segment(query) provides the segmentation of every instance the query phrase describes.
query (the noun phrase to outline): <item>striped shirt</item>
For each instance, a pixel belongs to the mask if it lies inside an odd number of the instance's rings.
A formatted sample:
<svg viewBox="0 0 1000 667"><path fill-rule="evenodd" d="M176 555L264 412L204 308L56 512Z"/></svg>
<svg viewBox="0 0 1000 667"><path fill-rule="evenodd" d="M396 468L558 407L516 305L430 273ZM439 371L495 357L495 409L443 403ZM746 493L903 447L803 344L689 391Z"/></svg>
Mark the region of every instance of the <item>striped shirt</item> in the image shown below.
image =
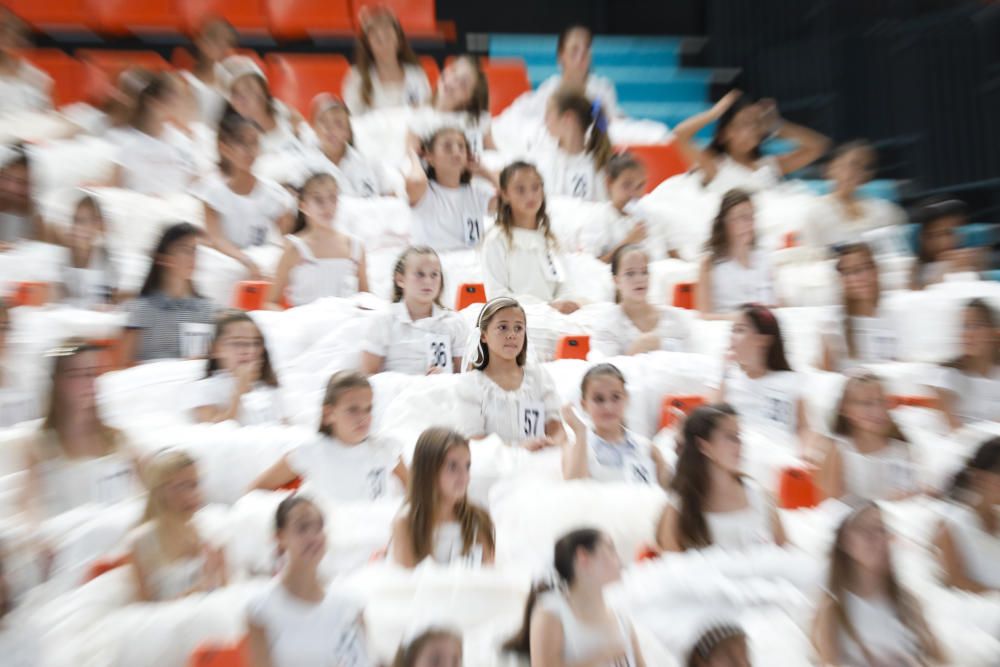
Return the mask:
<svg viewBox="0 0 1000 667"><path fill-rule="evenodd" d="M184 352L189 347L183 339L193 333L192 329L205 330L213 325L216 313L216 305L209 299L202 297L171 298L159 291L150 295L139 297L125 304L128 317L127 328L141 331L136 357L139 362L165 358L180 358L190 356L202 356L207 352L207 348L192 354ZM205 338L200 330L197 337ZM189 325L206 325L202 327L193 327Z"/></svg>

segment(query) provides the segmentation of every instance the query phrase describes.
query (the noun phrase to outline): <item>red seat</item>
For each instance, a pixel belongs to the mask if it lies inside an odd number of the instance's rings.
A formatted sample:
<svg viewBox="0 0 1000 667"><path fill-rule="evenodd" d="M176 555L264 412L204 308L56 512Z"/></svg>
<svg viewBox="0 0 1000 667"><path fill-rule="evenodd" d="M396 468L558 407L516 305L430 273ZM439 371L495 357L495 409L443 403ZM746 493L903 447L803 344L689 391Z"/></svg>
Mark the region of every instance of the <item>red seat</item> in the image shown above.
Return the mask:
<svg viewBox="0 0 1000 667"><path fill-rule="evenodd" d="M95 18L100 31L115 35L126 35L132 33L150 32L173 33L183 30L173 0L86 0L91 15Z"/></svg>
<svg viewBox="0 0 1000 667"><path fill-rule="evenodd" d="M637 549L635 560L636 562L640 562L657 559L660 555L659 551L651 545L645 544L641 544Z"/></svg>
<svg viewBox="0 0 1000 667"><path fill-rule="evenodd" d="M638 144L626 145L621 147L636 156L646 166L647 178L646 193L650 192L669 177L688 172L689 165L673 142L667 144Z"/></svg>
<svg viewBox="0 0 1000 667"><path fill-rule="evenodd" d="M587 335L570 335L568 336L563 336L558 340L555 353L555 359L580 359L585 360L589 353L589 343L590 337Z"/></svg>
<svg viewBox="0 0 1000 667"><path fill-rule="evenodd" d="M279 487L279 490L289 491L294 492L298 490L302 485L303 481L301 477L295 477L294 479L287 483Z"/></svg>
<svg viewBox="0 0 1000 667"><path fill-rule="evenodd" d="M705 404L705 397L698 395L668 395L663 398L661 406L661 415L658 430L670 427L675 423L679 416L678 412L685 416L689 414L698 407Z"/></svg>
<svg viewBox="0 0 1000 667"><path fill-rule="evenodd" d="M249 280L239 282L236 286L234 302L234 307L246 311L250 311L261 310L266 302L269 290L272 283L268 281L254 281Z"/></svg>
<svg viewBox="0 0 1000 667"><path fill-rule="evenodd" d="M783 235L783 249L787 249L797 247L799 244L799 236L798 232L793 231L789 231Z"/></svg>
<svg viewBox="0 0 1000 667"><path fill-rule="evenodd" d="M487 302L484 283L465 283L458 286L456 297L455 311L460 311L472 304Z"/></svg>
<svg viewBox="0 0 1000 667"><path fill-rule="evenodd" d="M267 54L266 60L269 66L270 85L273 95L298 110L305 117L309 117L311 102L318 93L327 92L338 95L342 88L342 82L350 68L348 61L340 54Z"/></svg>
<svg viewBox="0 0 1000 667"><path fill-rule="evenodd" d="M360 22L357 18L364 7L386 7L394 13L408 37L421 39L443 39L454 42L454 37L448 33L452 31L447 27L439 24L436 15L436 8L434 0L352 0L353 11L352 15L355 19L355 26L360 27Z"/></svg>
<svg viewBox="0 0 1000 667"><path fill-rule="evenodd" d="M102 575L129 564L129 557L127 554L118 557L110 558L103 558L94 562L87 572L84 583L88 582Z"/></svg>
<svg viewBox="0 0 1000 667"><path fill-rule="evenodd" d="M779 506L784 509L793 509L814 507L819 504L822 495L815 482L813 470L805 467L791 467L783 470L780 477L779 486Z"/></svg>
<svg viewBox="0 0 1000 667"><path fill-rule="evenodd" d="M85 69L84 73L83 94L87 100L99 104L105 99L109 91L116 87L119 75L128 67L140 67L154 71L165 71L171 69L171 65L157 53L152 51L135 51L88 49L76 50L76 55L82 60Z"/></svg>
<svg viewBox="0 0 1000 667"><path fill-rule="evenodd" d="M350 0L264 0L266 13L271 33L282 39L300 39L312 36L327 36L332 35L351 36L355 33Z"/></svg>
<svg viewBox="0 0 1000 667"><path fill-rule="evenodd" d="M80 101L85 97L82 84L84 67L80 62L64 52L57 49L27 49L20 54L26 61L46 73L53 81L52 97L53 104L58 107Z"/></svg>
<svg viewBox="0 0 1000 667"><path fill-rule="evenodd" d="M206 19L217 17L225 18L238 32L247 32L266 33L268 29L268 19L264 5L264 0L175 0L182 28L190 35L199 29Z"/></svg>
<svg viewBox="0 0 1000 667"><path fill-rule="evenodd" d="M931 396L909 395L890 395L887 397L890 408L894 409L902 406L923 408L930 409L940 409L940 402L937 397Z"/></svg>
<svg viewBox="0 0 1000 667"><path fill-rule="evenodd" d="M234 644L224 645L207 643L200 646L193 653L188 663L188 667L244 667L249 664L247 645L248 641L247 637L243 637L240 641Z"/></svg>
<svg viewBox="0 0 1000 667"><path fill-rule="evenodd" d="M9 299L9 305L16 307L19 306L42 306L49 302L51 295L51 286L49 282L35 281L22 281L15 284L11 295Z"/></svg>
<svg viewBox="0 0 1000 667"><path fill-rule="evenodd" d="M419 56L420 63L424 70L430 84L431 90L435 90L440 76L440 69L438 63L432 56L424 55Z"/></svg>
<svg viewBox="0 0 1000 667"><path fill-rule="evenodd" d="M490 113L495 116L506 108L523 93L531 90L531 83L523 60L517 59L495 59L483 61L483 69L487 78L489 89Z"/></svg>
<svg viewBox="0 0 1000 667"><path fill-rule="evenodd" d="M84 28L91 29L96 28L96 23L87 5L87 0L7 0L5 3L10 10L39 31L53 31L79 29Z"/></svg>
<svg viewBox="0 0 1000 667"><path fill-rule="evenodd" d="M695 301L694 297L695 289L695 283L687 282L682 282L674 285L673 300L672 302L675 307L693 310L695 307Z"/></svg>
<svg viewBox="0 0 1000 667"><path fill-rule="evenodd" d="M178 46L173 49L170 62L173 67L179 70L190 70L194 67L195 63L193 54L185 47ZM262 71L267 72L267 67L263 59L261 59L256 50L249 48L240 48L232 50L232 54L248 57L254 61Z"/></svg>

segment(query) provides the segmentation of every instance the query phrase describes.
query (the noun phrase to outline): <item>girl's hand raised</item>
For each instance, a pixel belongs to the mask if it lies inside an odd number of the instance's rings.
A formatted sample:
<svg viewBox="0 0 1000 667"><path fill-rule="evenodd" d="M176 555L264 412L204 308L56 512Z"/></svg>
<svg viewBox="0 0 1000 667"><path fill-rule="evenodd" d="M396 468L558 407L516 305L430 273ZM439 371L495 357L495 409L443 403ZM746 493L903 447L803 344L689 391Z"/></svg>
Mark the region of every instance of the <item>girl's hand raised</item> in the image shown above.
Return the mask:
<svg viewBox="0 0 1000 667"><path fill-rule="evenodd" d="M716 120L722 116L742 95L742 92L734 89L730 91L717 102L715 104L710 111L711 116Z"/></svg>

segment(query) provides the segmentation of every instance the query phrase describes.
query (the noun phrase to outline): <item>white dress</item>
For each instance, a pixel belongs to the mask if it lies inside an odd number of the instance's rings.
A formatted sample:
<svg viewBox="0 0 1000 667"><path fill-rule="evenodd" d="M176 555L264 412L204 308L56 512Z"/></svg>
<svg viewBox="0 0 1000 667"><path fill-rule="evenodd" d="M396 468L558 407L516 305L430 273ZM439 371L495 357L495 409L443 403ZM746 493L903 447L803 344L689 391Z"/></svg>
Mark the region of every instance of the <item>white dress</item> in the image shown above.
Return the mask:
<svg viewBox="0 0 1000 667"><path fill-rule="evenodd" d="M295 235L284 236L299 252L300 262L290 270L287 293L290 303L295 306L304 305L324 297L346 297L358 292L358 270L363 250L362 241L351 236L351 258L317 258L306 241Z"/></svg>
<svg viewBox="0 0 1000 667"><path fill-rule="evenodd" d="M250 600L247 607L249 621L262 629L266 635L273 667L298 667L306 665L317 667L370 667L372 663L369 658L361 620L363 609L359 602L331 589L321 602L315 603L300 599L290 594L280 580L275 579L267 588Z"/></svg>
<svg viewBox="0 0 1000 667"><path fill-rule="evenodd" d="M617 106L617 96L614 83L608 78L591 73L586 80L586 96L591 100L599 99L604 113L610 121L620 113ZM523 103L519 97L518 104L519 108L523 105L524 112L536 116L540 119L544 117L548 102L552 95L558 91L562 85L562 78L559 74L551 76L538 86L534 92L525 94Z"/></svg>
<svg viewBox="0 0 1000 667"><path fill-rule="evenodd" d="M372 317L370 327L362 345L362 351L384 358L384 371L404 373L412 375L424 375L434 365L447 374L453 371L453 358L462 356L468 332L464 321L458 313L433 305L431 317L413 320L404 302L400 301L392 304L388 309Z"/></svg>
<svg viewBox="0 0 1000 667"><path fill-rule="evenodd" d="M933 387L947 391L953 395L955 412L963 422L988 421L1000 421L1000 365L995 365L988 376L972 375L950 367L935 368L929 383Z"/></svg>
<svg viewBox="0 0 1000 667"><path fill-rule="evenodd" d="M78 268L71 265L71 254L67 251L66 262L61 269L62 284L66 294L63 302L78 308L88 308L111 303L112 296L118 285L118 275L114 264L103 247L95 247L92 252L87 267Z"/></svg>
<svg viewBox="0 0 1000 667"><path fill-rule="evenodd" d="M656 485L658 481L656 464L652 456L652 445L648 440L626 429L624 441L615 443L604 440L591 428L587 432L588 456L588 471L592 479L603 482L624 482Z"/></svg>
<svg viewBox="0 0 1000 667"><path fill-rule="evenodd" d="M0 387L0 428L4 428L40 417L41 406L38 397L30 391L16 387Z"/></svg>
<svg viewBox="0 0 1000 667"><path fill-rule="evenodd" d="M577 618L564 595L561 591L551 591L540 596L537 603L539 607L557 618L562 626L563 640L563 653L561 657L565 664L581 664L606 650L611 643L621 644L625 649L625 662L609 663L600 667L636 667L637 663L632 642L632 629L630 621L616 610L612 610L618 624L618 636L612 637L602 636L604 629L591 626Z"/></svg>
<svg viewBox="0 0 1000 667"><path fill-rule="evenodd" d="M746 508L728 512L705 512L705 517L711 539L712 546L727 550L744 550L758 545L774 543L774 532L772 520L773 505L772 501L758 484L744 477L743 484L748 504ZM679 510L681 505L680 498L671 493L668 502Z"/></svg>
<svg viewBox="0 0 1000 667"><path fill-rule="evenodd" d="M644 334L626 314L620 304L614 304L607 307L607 313L593 329L591 333L590 350L596 356L610 357L624 355L629 346L637 339ZM692 316L689 311L664 305L655 306L660 316L652 332L660 339L660 350L672 352L687 352L692 348L691 333Z"/></svg>
<svg viewBox="0 0 1000 667"><path fill-rule="evenodd" d="M874 317L860 316L852 316L852 328L855 351L853 356L849 355L845 334L844 319L846 315L843 306L837 306L834 311L834 315L822 325L824 336L839 361L838 367L842 370L861 363L884 363L893 361L899 357L899 338L894 320L883 311L877 311Z"/></svg>
<svg viewBox="0 0 1000 667"><path fill-rule="evenodd" d="M154 137L132 128L128 128L116 133L117 151L117 162L121 168L124 188L148 195L168 195L187 191L196 174L193 156L180 149L175 143L169 140L170 128L166 128L162 137Z"/></svg>
<svg viewBox="0 0 1000 667"><path fill-rule="evenodd" d="M252 388L241 397L237 420L241 426L280 423L285 415L280 389L258 381ZM189 410L205 407L215 407L222 408L227 406L235 390L236 379L229 371L219 370L210 377L201 379L191 384L185 394L185 400Z"/></svg>
<svg viewBox="0 0 1000 667"><path fill-rule="evenodd" d="M735 409L742 424L754 427L773 430L794 438L797 432L798 422L797 406L802 396L803 377L793 371L772 371L757 379L750 379L738 366L733 366L727 372L724 400Z"/></svg>
<svg viewBox="0 0 1000 667"><path fill-rule="evenodd" d="M881 199L860 199L858 203L861 212L859 217L851 219L841 201L832 194L816 199L806 216L802 227L803 245L824 254L835 246L850 242L865 241L869 243L876 255L908 254L906 247L898 242L904 241L901 226L907 221L905 213L897 204ZM895 228L897 234L870 234L874 229Z"/></svg>
<svg viewBox="0 0 1000 667"><path fill-rule="evenodd" d="M335 164L316 145L309 148L305 164L309 173L329 173L334 176L343 195L366 198L377 197L392 190L389 177L383 164L368 158L352 146L348 145L340 162Z"/></svg>
<svg viewBox="0 0 1000 667"><path fill-rule="evenodd" d="M151 569L147 577L152 598L156 601L167 601L182 597L196 586L201 578L205 568L206 559L204 555L177 559L168 563L162 561L163 548L153 522L146 522L134 530L130 540L139 556Z"/></svg>
<svg viewBox="0 0 1000 667"><path fill-rule="evenodd" d="M665 228L656 212L646 210L642 202L631 202L625 206L625 212L619 211L612 202L608 201L594 206L594 212L584 223L579 235L579 250L595 257L602 257L622 245L625 238L638 223L644 222L647 232L647 238L638 244L646 253L651 261L665 258L671 247Z"/></svg>
<svg viewBox="0 0 1000 667"><path fill-rule="evenodd" d="M221 87L206 84L191 72L184 69L180 74L189 85L195 96L198 105L201 121L211 127L215 127L221 119L227 103L225 95ZM215 66L216 81L224 80L226 76L226 69L218 62Z"/></svg>
<svg viewBox="0 0 1000 667"><path fill-rule="evenodd" d="M11 623L9 618L4 618L0 625L0 653L3 657L4 667L37 667L43 664L43 645L36 629L24 623Z"/></svg>
<svg viewBox="0 0 1000 667"><path fill-rule="evenodd" d="M319 496L333 501L354 502L365 502L387 497L401 497L404 492L401 481L392 473L400 461L400 447L390 440L373 436L356 445L347 445L336 439L320 434L313 440L302 444L288 452L287 459L290 468L304 480L304 487Z"/></svg>
<svg viewBox="0 0 1000 667"><path fill-rule="evenodd" d="M275 238L278 232L277 223L282 216L296 210L297 204L292 196L279 184L269 179L257 179L250 193L242 195L233 191L220 175L213 175L205 180L195 189L194 194L216 213L224 236L238 248L244 248L263 245L270 238Z"/></svg>
<svg viewBox="0 0 1000 667"><path fill-rule="evenodd" d="M542 231L517 228L510 228L510 239L501 227L495 225L486 236L481 248L483 272L487 298L491 299L503 296L510 296L520 299L524 297L547 303L565 296L565 283L566 274L563 260L553 242L549 242Z"/></svg>
<svg viewBox="0 0 1000 667"><path fill-rule="evenodd" d="M571 197L588 201L602 201L608 198L604 171L596 166L592 155L586 152L571 154L559 147L552 139L533 145L529 161L535 163L543 179L546 197L562 196Z"/></svg>
<svg viewBox="0 0 1000 667"><path fill-rule="evenodd" d="M878 451L865 454L858 451L848 438L837 438L835 442L841 457L845 494L873 500L888 500L897 494L915 490L918 486L916 467L907 444L898 440L890 440L888 444Z"/></svg>
<svg viewBox="0 0 1000 667"><path fill-rule="evenodd" d="M444 565L461 562L469 566L477 567L483 564L483 548L478 539L474 539L468 554L463 554L464 541L462 537L461 528L459 522L447 522L438 526L434 533L432 558L438 563Z"/></svg>
<svg viewBox="0 0 1000 667"><path fill-rule="evenodd" d="M469 437L473 437L496 433L505 443L514 444L527 439L545 436L545 425L548 420L558 419L561 402L552 379L545 369L536 365L525 365L522 385L514 391L507 391L501 388L482 371L470 371L462 374L456 387L456 392L461 405L462 424L457 430Z"/></svg>
<svg viewBox="0 0 1000 667"><path fill-rule="evenodd" d="M772 305L776 303L771 266L765 251L757 249L750 252L750 265L746 266L731 258L711 264L712 311L718 313L729 313L737 311L743 305L749 303L757 303L765 305Z"/></svg>
<svg viewBox="0 0 1000 667"><path fill-rule="evenodd" d="M377 75L373 65L370 69L372 87L371 104L367 106L363 101L361 91L362 82L356 66L352 66L344 81L342 88L343 99L353 115L360 115L370 110L405 106L416 107L428 104L433 94L426 74L421 66L410 64L403 65L404 82L388 84L381 81Z"/></svg>
<svg viewBox="0 0 1000 667"><path fill-rule="evenodd" d="M0 116L22 112L39 111L46 111L52 107L50 93L52 86L52 81L49 76L26 61L20 61L18 71L15 76L0 76Z"/></svg>
<svg viewBox="0 0 1000 667"><path fill-rule="evenodd" d="M920 655L916 635L904 626L886 599L867 600L849 592L845 592L845 607L854 629L866 649L879 664L890 665L920 664L913 660ZM848 636L846 632L841 629L838 633L841 663L845 667L869 667L870 664L858 644Z"/></svg>
<svg viewBox="0 0 1000 667"><path fill-rule="evenodd" d="M726 154L717 160L716 175L706 187L711 192L723 194L729 190L736 188L748 190L752 193L770 189L776 186L781 182L782 174L780 167L776 159L772 157L761 158L752 169L738 163Z"/></svg>
<svg viewBox="0 0 1000 667"><path fill-rule="evenodd" d="M490 200L496 195L494 190L475 181L455 188L447 188L430 179L424 196L413 206L414 221L411 235L413 244L429 246L438 252L475 247L483 239Z"/></svg>
<svg viewBox="0 0 1000 667"><path fill-rule="evenodd" d="M430 139L437 130L447 127L461 129L465 134L470 150L474 156L481 157L485 149L485 137L489 133L492 121L489 111L485 110L477 117L465 112L457 112L441 111L429 106L425 106L414 109L408 122L408 127L411 132L423 141Z"/></svg>
<svg viewBox="0 0 1000 667"><path fill-rule="evenodd" d="M961 503L949 502L943 506L944 522L959 553L967 576L978 583L995 590L1000 590L1000 570L997 566L1000 561L1000 536L991 534L985 531L980 519L971 508Z"/></svg>

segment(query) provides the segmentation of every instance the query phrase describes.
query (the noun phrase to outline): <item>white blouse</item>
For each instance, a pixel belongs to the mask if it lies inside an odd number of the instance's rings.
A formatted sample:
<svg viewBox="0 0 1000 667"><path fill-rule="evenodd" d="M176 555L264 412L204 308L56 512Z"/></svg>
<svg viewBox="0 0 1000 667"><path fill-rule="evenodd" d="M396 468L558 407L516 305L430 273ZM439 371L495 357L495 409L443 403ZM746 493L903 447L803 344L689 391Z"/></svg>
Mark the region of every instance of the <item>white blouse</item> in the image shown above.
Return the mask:
<svg viewBox="0 0 1000 667"><path fill-rule="evenodd" d="M624 482L653 485L658 483L656 463L652 455L652 445L648 440L626 429L624 440L620 442L610 442L603 439L592 429L587 430L588 466L590 478L602 482Z"/></svg>
<svg viewBox="0 0 1000 667"><path fill-rule="evenodd" d="M20 61L17 74L13 76L0 76L0 115L4 115L22 112L36 112L49 110L52 106L50 95L53 80L46 74L26 61Z"/></svg>
<svg viewBox="0 0 1000 667"><path fill-rule="evenodd" d="M711 538L711 545L726 550L744 550L757 545L774 544L773 514L774 510L773 502L759 485L748 478L744 478L743 484L748 504L746 508L727 512L708 512L704 514ZM680 499L675 494L671 494L669 501L675 508L680 509Z"/></svg>
<svg viewBox="0 0 1000 667"><path fill-rule="evenodd" d="M970 507L961 503L949 502L943 506L944 521L959 554L967 576L981 585L1000 591L1000 568L996 566L1000 561L1000 536L986 532L980 519Z"/></svg>
<svg viewBox="0 0 1000 667"><path fill-rule="evenodd" d="M662 305L656 306L658 313L658 320L654 328L649 332L642 332L628 316L620 304L606 305L607 313L600 318L599 324L593 327L590 344L591 353L597 356L612 357L626 354L628 347L637 339L646 333L653 333L660 341L660 350L672 352L686 352L692 349L691 331L692 314L687 310Z"/></svg>
<svg viewBox="0 0 1000 667"><path fill-rule="evenodd" d="M484 237L490 201L496 195L494 190L475 181L455 188L444 187L431 179L423 196L412 208L414 216L411 236L414 245L427 245L439 252L476 247Z"/></svg>
<svg viewBox="0 0 1000 667"><path fill-rule="evenodd" d="M562 259L553 242L547 241L542 231L517 228L510 228L510 240L502 228L494 226L483 241L481 252L487 298L491 299L503 296L526 297L543 302L551 302L564 295L566 275Z"/></svg>
<svg viewBox="0 0 1000 667"><path fill-rule="evenodd" d="M280 389L258 381L250 390L241 396L237 420L241 426L280 423L285 415ZM184 396L189 410L205 407L227 407L236 388L236 379L229 371L219 370L210 377L201 379L191 384Z"/></svg>
<svg viewBox="0 0 1000 667"><path fill-rule="evenodd" d="M576 617L563 593L559 591L549 591L538 598L539 607L557 618L562 628L563 642L562 661L566 664L583 664L604 652L612 643L621 645L624 649L624 659L600 667L636 667L637 662L632 641L632 627L630 621L617 610L611 610L617 622L616 636L605 636L603 627L595 627Z"/></svg>
<svg viewBox="0 0 1000 667"><path fill-rule="evenodd" d="M772 157L766 157L759 160L752 169L738 163L727 155L723 155L717 160L716 175L706 187L711 192L722 194L734 188L739 188L755 192L767 190L777 186L781 182L783 175L776 158Z"/></svg>
<svg viewBox="0 0 1000 667"><path fill-rule="evenodd" d="M639 222L644 223L647 234L646 239L638 244L647 254L651 261L662 259L666 256L671 247L665 228L654 212L647 211L642 202L631 202L625 206L625 212L619 211L611 201L594 204L593 214L585 221L579 235L579 245L582 252L600 258L621 246L625 238Z"/></svg>
<svg viewBox="0 0 1000 667"><path fill-rule="evenodd" d="M41 407L39 399L33 392L16 387L0 387L0 428L5 428L41 417Z"/></svg>
<svg viewBox="0 0 1000 667"><path fill-rule="evenodd" d="M854 629L865 648L879 664L890 665L902 665L919 664L916 659L920 654L916 635L903 625L887 599L865 599L846 591L844 604ZM838 633L838 641L840 648L841 665L845 667L871 667L860 646L841 628Z"/></svg>
<svg viewBox="0 0 1000 667"><path fill-rule="evenodd" d="M851 317L854 345L855 349L852 357L848 351L844 323L847 316L842 306L836 306L832 317L822 325L824 335L838 360L838 367L842 370L859 363L883 363L893 361L899 357L899 338L894 320L881 310L877 311L874 317L856 316Z"/></svg>
<svg viewBox="0 0 1000 667"><path fill-rule="evenodd" d="M794 438L798 428L798 414L797 407L802 395L803 377L793 371L772 371L756 379L749 378L739 367L734 365L727 372L724 398L737 412L741 423L761 428L776 430Z"/></svg>
<svg viewBox="0 0 1000 667"><path fill-rule="evenodd" d="M224 112L227 102L223 89L219 85L208 85L189 71L182 71L181 75L189 85L194 93L197 101L201 121L211 127L215 127L219 122ZM217 63L215 69L217 82L223 80L227 75L225 67Z"/></svg>
<svg viewBox="0 0 1000 667"><path fill-rule="evenodd" d="M66 259L61 271L62 282L66 295L64 302L78 308L88 308L111 303L112 296L118 285L118 277L116 269L104 247L95 247L92 251L89 263L85 268L71 266L71 252L66 252Z"/></svg>
<svg viewBox="0 0 1000 667"><path fill-rule="evenodd" d="M221 176L213 175L205 180L195 189L194 194L216 213L224 236L238 248L244 248L263 245L271 238L276 238L278 230L277 222L283 216L296 210L297 204L292 196L282 186L271 180L258 178L251 192L245 195L235 193Z"/></svg>
<svg viewBox="0 0 1000 667"><path fill-rule="evenodd" d="M478 533L475 537L468 553L463 553L464 542L461 531L461 525L457 522L446 522L438 526L434 532L432 557L438 564L448 564L461 562L469 566L477 567L483 564L483 547L478 541Z"/></svg>
<svg viewBox="0 0 1000 667"><path fill-rule="evenodd" d="M851 218L842 202L832 194L816 199L805 218L802 230L804 246L826 253L835 246L849 242L864 241L869 243L876 255L908 254L900 225L906 222L905 212L896 204L882 199L869 198L859 199L860 217ZM874 230L896 227L897 235L885 234L868 234Z"/></svg>
<svg viewBox="0 0 1000 667"><path fill-rule="evenodd" d="M546 79L535 91L518 98L517 107L527 114L535 116L540 120L544 117L549 98L561 88L563 83L561 75L555 74ZM621 114L617 104L617 96L614 82L606 77L591 73L586 80L586 97L591 100L599 99L603 110L609 121Z"/></svg>
<svg viewBox="0 0 1000 667"><path fill-rule="evenodd" d="M404 80L399 83L385 83L378 77L374 65L369 69L372 87L371 105L365 104L362 97L362 81L357 66L353 66L345 78L342 88L343 99L353 115L360 115L370 110L405 106L414 107L428 104L432 96L431 86L422 67L418 65L403 64Z"/></svg>
<svg viewBox="0 0 1000 667"><path fill-rule="evenodd" d="M200 554L194 557L181 558L168 562L163 561L163 548L153 522L146 522L134 530L130 538L139 556L151 570L148 577L152 598L157 601L166 601L180 598L191 590L199 583L205 568L206 557Z"/></svg>
<svg viewBox="0 0 1000 667"><path fill-rule="evenodd" d="M907 444L898 440L890 440L886 446L877 451L869 453L860 453L848 438L837 438L835 442L841 457L845 495L851 495L862 498L877 500L887 500L898 494L916 490L919 484L916 467Z"/></svg>
<svg viewBox="0 0 1000 667"><path fill-rule="evenodd" d="M766 253L762 250L756 249L750 252L750 265L746 266L731 258L711 263L712 311L718 313L729 313L737 311L743 305L749 303L759 303L765 305L772 305L776 303L771 266Z"/></svg>
<svg viewBox="0 0 1000 667"><path fill-rule="evenodd" d="M142 486L137 478L133 461L123 454L113 453L106 456L82 459L69 459L62 456L41 461L38 465L40 474L40 504L47 516L55 516L87 504L111 505L136 497L142 492Z"/></svg>
<svg viewBox="0 0 1000 667"><path fill-rule="evenodd" d="M304 305L325 297L346 297L357 293L359 284L358 271L364 247L359 239L351 236L351 258L317 258L306 241L293 234L284 236L299 253L301 261L290 270L287 292L290 303L294 306Z"/></svg>
<svg viewBox="0 0 1000 667"><path fill-rule="evenodd" d="M444 373L452 373L454 358L462 356L468 333L464 320L458 313L433 305L431 317L416 320L412 319L404 302L400 301L392 304L388 309L372 317L368 333L362 344L362 351L384 358L384 371L424 376L432 366L440 367Z"/></svg>
<svg viewBox="0 0 1000 667"><path fill-rule="evenodd" d="M550 420L558 420L561 402L552 379L545 369L536 365L524 366L524 377L520 387L512 392L502 389L482 371L470 371L460 375L456 390L462 409L463 424L457 430L469 437L496 434L508 444L515 444L527 439L545 437L545 423Z"/></svg>
<svg viewBox="0 0 1000 667"><path fill-rule="evenodd" d="M555 141L541 141L533 147L531 157L543 179L545 192L547 197L562 196L571 197L588 201L602 201L608 198L604 171L596 166L592 155L586 152L571 154L559 147Z"/></svg>
<svg viewBox="0 0 1000 667"><path fill-rule="evenodd" d="M318 146L309 148L306 162L308 174L320 172L329 173L334 176L343 195L365 198L377 197L392 190L389 179L383 164L369 159L352 146L348 145L339 163L333 163Z"/></svg>
<svg viewBox="0 0 1000 667"><path fill-rule="evenodd" d="M164 131L162 137L154 137L133 128L124 129L116 133L117 151L117 161L121 168L124 188L148 195L167 195L186 192L196 175L196 167L193 155L179 147L179 140L171 140L171 135L179 134L178 130L168 127Z"/></svg>
<svg viewBox="0 0 1000 667"><path fill-rule="evenodd" d="M933 387L947 391L953 395L955 412L963 422L988 421L1000 421L1000 365L995 365L988 376L973 375L955 368L943 367L935 370L929 383Z"/></svg>
<svg viewBox="0 0 1000 667"><path fill-rule="evenodd" d="M401 481L392 473L400 461L400 447L393 441L375 436L370 437L355 445L348 445L333 437L318 435L315 439L291 449L286 456L290 468L304 480L303 488L319 496L333 501L352 502L365 502L388 497L401 497L404 491Z"/></svg>

